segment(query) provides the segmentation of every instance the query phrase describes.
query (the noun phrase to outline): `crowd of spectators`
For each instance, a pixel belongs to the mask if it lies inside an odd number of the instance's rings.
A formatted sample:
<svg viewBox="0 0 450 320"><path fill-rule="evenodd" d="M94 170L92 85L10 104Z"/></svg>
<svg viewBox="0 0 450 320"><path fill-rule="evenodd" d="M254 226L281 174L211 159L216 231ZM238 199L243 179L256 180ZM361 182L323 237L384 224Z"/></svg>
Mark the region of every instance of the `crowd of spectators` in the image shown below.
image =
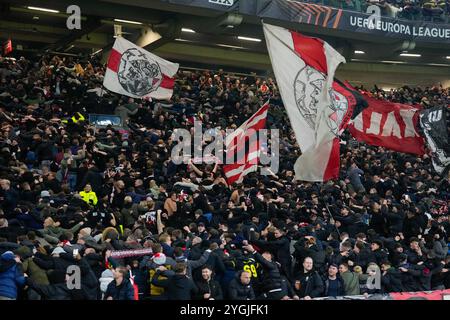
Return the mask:
<svg viewBox="0 0 450 320"><path fill-rule="evenodd" d="M256 299L309 299L318 297L444 289L450 288L448 245L450 232L449 213L449 178L439 176L433 171L430 156L416 156L358 143L346 133L342 136L340 178L323 184L294 181L293 165L300 153L274 79L229 75L221 71L179 71L172 101L138 101L111 93L101 88L105 68L97 59L78 60L43 55L39 60L0 58L0 299L51 300L66 299L117 300L150 299L154 300L211 299L251 300ZM174 128L192 129L192 117L202 120L205 130L236 128L259 108L271 96L267 127L280 129L280 169L271 176L249 173L240 184L228 185L219 165L189 164L175 165L169 156L175 143L171 138ZM424 107L450 103L450 90L441 87L405 88L389 92L374 89L373 94L394 101L420 104ZM122 128L93 126L87 119L90 113L120 115L125 122ZM69 266L77 266L81 274L79 287L68 274Z"/></svg>

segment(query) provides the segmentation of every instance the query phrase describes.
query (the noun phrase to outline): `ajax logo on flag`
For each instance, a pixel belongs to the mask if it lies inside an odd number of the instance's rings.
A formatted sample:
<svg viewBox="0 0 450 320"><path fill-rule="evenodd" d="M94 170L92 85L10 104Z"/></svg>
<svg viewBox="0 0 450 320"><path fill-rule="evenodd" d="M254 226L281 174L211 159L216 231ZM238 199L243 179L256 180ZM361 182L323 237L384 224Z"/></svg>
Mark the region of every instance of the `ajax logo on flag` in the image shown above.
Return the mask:
<svg viewBox="0 0 450 320"><path fill-rule="evenodd" d="M143 96L158 89L163 77L160 67L157 62L151 59L144 53L135 48L132 48L125 51L122 56L119 67L118 74L119 83L120 83L124 90L134 95Z"/></svg>

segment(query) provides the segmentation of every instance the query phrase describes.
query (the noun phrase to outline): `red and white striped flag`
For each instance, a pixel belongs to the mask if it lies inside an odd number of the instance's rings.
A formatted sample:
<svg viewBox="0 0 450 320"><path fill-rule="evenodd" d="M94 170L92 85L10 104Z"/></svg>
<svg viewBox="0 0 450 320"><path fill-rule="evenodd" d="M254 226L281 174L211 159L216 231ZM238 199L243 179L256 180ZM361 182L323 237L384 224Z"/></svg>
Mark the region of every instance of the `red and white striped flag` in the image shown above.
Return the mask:
<svg viewBox="0 0 450 320"><path fill-rule="evenodd" d="M133 43L121 37L117 37L108 60L106 71L103 84L108 90L124 95L135 98L152 98L160 100L167 100L171 98L175 81L174 77L178 70L179 65L163 59L137 46Z"/></svg>
<svg viewBox="0 0 450 320"><path fill-rule="evenodd" d="M231 134L226 136L225 140L226 152L226 164L223 165L223 170L229 184L240 183L246 174L256 171L259 159L260 149L260 144L258 136L258 130L265 128L269 104L267 101L257 112L248 119L237 129Z"/></svg>

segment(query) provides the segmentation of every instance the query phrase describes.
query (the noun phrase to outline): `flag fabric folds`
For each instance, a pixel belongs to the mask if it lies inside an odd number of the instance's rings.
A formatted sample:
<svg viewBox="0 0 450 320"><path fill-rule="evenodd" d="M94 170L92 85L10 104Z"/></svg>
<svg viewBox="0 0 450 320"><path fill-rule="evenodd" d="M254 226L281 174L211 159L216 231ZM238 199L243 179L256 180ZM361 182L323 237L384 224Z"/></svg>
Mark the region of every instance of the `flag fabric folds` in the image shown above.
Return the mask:
<svg viewBox="0 0 450 320"><path fill-rule="evenodd" d="M263 23L266 42L274 71L283 101L302 154L297 160L294 166L296 179L306 181L324 181L338 177L339 171L339 135L350 119L354 116L353 111L358 109L357 104L359 100L355 98L353 93L345 84L333 83L335 71L339 64L345 62L345 58L323 40L309 37L283 28Z"/></svg>
<svg viewBox="0 0 450 320"><path fill-rule="evenodd" d="M418 105L414 106L376 99L367 95L363 95L369 106L361 113L357 116L349 127L350 132L358 141L362 141L371 145L380 146L400 152L416 154L420 155L424 154L424 140L418 132L419 122L419 114L422 107Z"/></svg>
<svg viewBox="0 0 450 320"><path fill-rule="evenodd" d="M269 107L269 102L266 102L260 109L231 134L226 136L225 141L226 158L223 170L229 184L238 183L242 182L245 175L249 173L257 170L261 146L259 142L258 134L258 130L265 128L266 124L267 114Z"/></svg>
<svg viewBox="0 0 450 320"><path fill-rule="evenodd" d="M425 136L426 140L431 152L432 163L434 168L437 173L442 174L450 169L450 151L448 122L449 112L447 108L443 107L436 107L424 110L420 114L420 125Z"/></svg>
<svg viewBox="0 0 450 320"><path fill-rule="evenodd" d="M160 100L167 100L171 98L173 92L174 82L174 77L178 70L179 65L163 59L139 47L133 43L121 37L117 37L108 60L106 71L103 84L108 90L134 98L152 98Z"/></svg>

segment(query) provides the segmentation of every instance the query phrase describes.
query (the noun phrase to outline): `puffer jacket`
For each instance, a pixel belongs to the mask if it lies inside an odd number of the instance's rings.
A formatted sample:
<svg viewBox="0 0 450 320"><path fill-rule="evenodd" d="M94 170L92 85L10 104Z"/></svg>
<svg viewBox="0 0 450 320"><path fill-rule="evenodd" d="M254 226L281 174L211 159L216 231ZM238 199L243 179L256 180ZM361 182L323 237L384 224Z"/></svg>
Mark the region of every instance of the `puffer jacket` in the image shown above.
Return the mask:
<svg viewBox="0 0 450 320"><path fill-rule="evenodd" d="M251 284L245 285L242 284L240 280L240 276L242 272L239 272L237 276L231 282L229 286L229 299L232 300L254 300L255 298L255 294Z"/></svg>
<svg viewBox="0 0 450 320"><path fill-rule="evenodd" d="M17 265L14 259L15 257L13 253L8 251L1 255L0 264L0 296L5 297L12 299L17 299L18 289L25 284L25 279L21 267Z"/></svg>

